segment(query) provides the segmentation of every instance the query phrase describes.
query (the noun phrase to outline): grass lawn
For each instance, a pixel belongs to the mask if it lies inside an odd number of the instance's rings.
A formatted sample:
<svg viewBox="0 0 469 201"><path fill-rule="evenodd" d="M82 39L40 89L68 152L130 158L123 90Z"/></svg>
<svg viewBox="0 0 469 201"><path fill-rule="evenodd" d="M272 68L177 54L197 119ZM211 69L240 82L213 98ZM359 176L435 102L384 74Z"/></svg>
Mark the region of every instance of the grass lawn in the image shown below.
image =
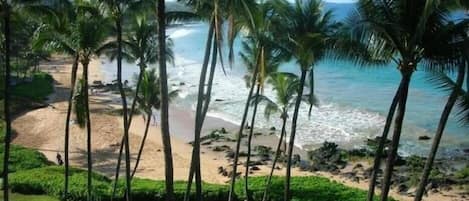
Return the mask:
<svg viewBox="0 0 469 201"><path fill-rule="evenodd" d="M58 201L60 200L49 196L43 195L26 195L14 193L11 193L10 196L10 201ZM0 193L0 200L3 200L3 193L4 192Z"/></svg>

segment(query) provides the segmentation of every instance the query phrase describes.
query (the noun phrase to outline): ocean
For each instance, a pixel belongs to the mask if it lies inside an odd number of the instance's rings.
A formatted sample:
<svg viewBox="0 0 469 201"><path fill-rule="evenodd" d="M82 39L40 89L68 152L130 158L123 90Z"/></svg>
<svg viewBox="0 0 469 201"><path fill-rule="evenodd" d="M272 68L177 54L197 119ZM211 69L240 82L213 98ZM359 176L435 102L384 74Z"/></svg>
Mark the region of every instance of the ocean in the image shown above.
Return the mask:
<svg viewBox="0 0 469 201"><path fill-rule="evenodd" d="M394 64L377 67L370 67L358 66L350 62L326 59L315 65L315 90L320 102L320 106L313 109L312 116L308 118L308 104L302 104L299 116L295 145L310 149L318 146L325 141L335 142L342 146L349 148L358 148L363 146L365 140L381 134L387 112L393 96L400 80L400 75ZM448 94L438 89L428 81L429 73L419 69L414 75L411 83L406 114L401 138L400 155L426 155L431 145L431 141L419 141L418 137L424 135L432 137L435 131ZM175 66L168 65L169 80L171 88L181 90L179 97L172 105L189 110L195 110L200 70L203 57L208 25L204 23L190 23L168 29L168 36L174 41ZM226 63L227 75L223 74L220 63L218 64L213 86L212 99L208 116L220 118L236 124L240 123L248 92L244 78L246 70L238 56L231 69ZM451 156L463 154L462 150L469 147L469 128L461 125L456 116L457 111L455 107L448 122L439 152L439 156ZM273 126L280 127L279 115L272 115L269 120L263 117L263 107L260 106L255 128L269 128ZM353 4L337 4L327 3L326 8L335 10L339 19L345 17L347 12L353 8ZM115 63L104 59L102 67L107 83L115 79ZM138 68L133 64L125 63L123 71L124 79L131 80L133 75L138 72ZM299 68L293 61L280 66L281 71L299 73ZM274 98L272 89L267 85L264 91L264 95ZM237 52L241 51L240 44L241 38L235 42L235 48Z"/></svg>

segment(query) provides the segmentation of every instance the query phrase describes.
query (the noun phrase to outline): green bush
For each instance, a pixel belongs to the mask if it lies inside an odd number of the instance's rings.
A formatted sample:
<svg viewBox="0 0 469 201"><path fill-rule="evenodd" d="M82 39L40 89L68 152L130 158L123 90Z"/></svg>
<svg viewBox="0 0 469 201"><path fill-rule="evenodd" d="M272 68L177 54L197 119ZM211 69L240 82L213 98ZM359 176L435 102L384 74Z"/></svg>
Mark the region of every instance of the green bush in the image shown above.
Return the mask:
<svg viewBox="0 0 469 201"><path fill-rule="evenodd" d="M64 173L64 168L60 166L50 166L48 167L18 172L10 176L10 181L11 191L23 194L47 194L52 196L59 197L63 195ZM157 181L134 178L132 188L132 196L134 200L149 201L163 201L165 196L165 186L164 181ZM86 170L72 168L70 174L70 181L69 198L73 201L82 201L86 200L87 194L87 174ZM112 191L112 181L104 176L97 174L93 174L93 191L92 193L96 200L105 201L110 200L110 196ZM205 200L226 200L227 197L228 187L224 185L209 184L203 183ZM186 187L186 182L175 182L175 192L176 200L182 200ZM118 185L118 195L122 195L124 191L125 182L121 180Z"/></svg>
<svg viewBox="0 0 469 201"><path fill-rule="evenodd" d="M325 178L311 176L309 177L293 177L291 185L293 200L306 201L362 201L366 199L366 191L348 187L344 185ZM10 184L13 192L24 194L46 194L57 197L61 196L63 192L63 184L64 180L63 167L57 166L51 166L43 168L22 171L11 174ZM165 197L165 185L164 181L158 181L134 178L132 188L132 197L138 201L163 201ZM70 176L70 197L72 201L82 201L86 200L87 174L85 170L72 168ZM97 174L93 174L93 193L95 200L106 201L110 200L110 196L112 189L112 181L105 177ZM204 182L203 189L204 200L209 201L218 201L227 200L229 189L227 185L208 184ZM261 200L264 191L265 177L253 177L249 179L252 192L253 200ZM271 192L271 200L282 200L284 177L273 177ZM186 187L186 182L176 181L174 187L176 200L182 200ZM238 200L244 200L243 180L239 180L235 189L236 195L240 196ZM122 197L124 190L125 182L121 180L118 185L118 197ZM121 201L119 198L115 201ZM194 196L193 190L191 195Z"/></svg>
<svg viewBox="0 0 469 201"><path fill-rule="evenodd" d="M469 166L466 166L466 167L460 170L455 173L455 177L459 179L468 179L469 177Z"/></svg>
<svg viewBox="0 0 469 201"><path fill-rule="evenodd" d="M32 75L32 81L30 82L21 83L13 87L12 91L12 95L30 99L36 101L40 101L44 100L47 96L53 92L53 80L52 76L46 73L40 72Z"/></svg>
<svg viewBox="0 0 469 201"><path fill-rule="evenodd" d="M291 182L291 188L292 200L303 201L361 201L366 200L366 191L349 187L334 181L325 178L313 176L306 176L304 177L292 177ZM249 179L249 188L252 200L262 200L263 194L264 193L266 177L254 177ZM285 177L273 177L271 187L269 191L270 193L270 200L274 201L279 200L283 200ZM244 188L244 181L239 181L236 186L236 193L240 196L242 201L245 197Z"/></svg>
<svg viewBox="0 0 469 201"><path fill-rule="evenodd" d="M10 150L10 155L9 172L15 172L21 170L26 170L35 168L44 167L50 165L50 163L44 155L36 150L16 145L11 145ZM0 156L4 156L4 144L0 144ZM0 173L3 172L3 157L0 157Z"/></svg>

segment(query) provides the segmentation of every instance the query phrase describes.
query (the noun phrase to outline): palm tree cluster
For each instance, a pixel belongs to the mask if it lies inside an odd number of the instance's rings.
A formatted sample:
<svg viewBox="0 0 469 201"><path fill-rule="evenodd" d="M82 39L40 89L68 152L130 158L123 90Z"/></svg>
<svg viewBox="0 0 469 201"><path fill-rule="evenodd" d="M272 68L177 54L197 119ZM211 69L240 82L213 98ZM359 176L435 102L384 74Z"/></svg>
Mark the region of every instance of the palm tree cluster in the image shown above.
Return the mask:
<svg viewBox="0 0 469 201"><path fill-rule="evenodd" d="M193 180L196 192L195 201L203 200L201 165L201 142L202 128L210 105L213 82L217 65L226 73L224 47L228 43L228 61L230 68L234 61L234 41L238 36L242 41L241 59L247 70L246 81L249 90L237 134L228 201L235 200L234 190L237 177L242 138L247 136L247 155L245 163L244 192L248 201L253 200L249 187L249 169L252 140L259 106L264 106L264 116L268 118L277 113L282 123L279 140L275 152L272 166L264 190L263 201L269 200L271 181L277 162L286 162L284 201L292 200L290 185L293 153L299 114L305 112L314 117L313 106L319 106L315 91L315 66L324 59L347 60L362 66L394 63L402 78L392 100L374 160L367 201L373 200L378 172L381 167L385 142L392 127L391 144L387 154L381 192L381 201L387 200L406 112L406 107L412 76L418 68L432 73L432 82L450 92L440 119L414 200L421 201L448 118L454 106L459 107L461 122L469 123L469 19L466 14L462 19L451 17L454 11L468 9L467 1L405 0L359 0L354 9L343 22L334 21L333 10L325 10L322 0L296 0L292 2L285 0L180 0L192 8L193 12L165 10L165 0L58 0L44 1L30 0L16 1L2 0L0 14L2 18L2 54L1 61L3 116L6 128L3 183L4 199L8 201L8 166L11 137L10 87L12 66L11 57L39 59L51 52L64 54L73 59L71 74L71 85L64 131L65 175L63 200L68 200L70 164L69 160L70 122L73 109L81 127L86 129L87 137L88 201L94 200L92 178L92 139L88 89L88 68L91 60L103 55L116 62L117 84L122 103L123 133L115 170L114 185L111 199L122 197L128 201L132 200L131 182L137 170L155 110L159 110L161 115L160 121L165 163L166 200L174 201L173 166L168 114L168 103L177 96L178 91L169 91L166 64L173 63L172 40L166 37L166 24L182 20L202 20L208 22L208 31L198 87L195 115L194 142L184 201L190 200ZM129 133L133 117L137 110L143 111L146 126L134 167L131 167ZM128 104L128 94L122 81L122 63L123 59L137 63L139 70L132 93L132 103ZM117 186L123 158L125 163L125 193L117 196ZM298 66L297 74L280 71L279 65L292 61ZM34 23L28 30L12 29L11 23ZM275 96L270 97L263 93L267 85L273 89ZM310 106L308 111L299 111L302 101ZM78 65L82 65L82 75L78 76ZM27 37L19 31L34 33ZM28 13L29 17L18 17L21 13ZM157 70L148 67L157 63ZM456 71L456 80L450 78ZM468 85L464 88L465 78Z"/></svg>

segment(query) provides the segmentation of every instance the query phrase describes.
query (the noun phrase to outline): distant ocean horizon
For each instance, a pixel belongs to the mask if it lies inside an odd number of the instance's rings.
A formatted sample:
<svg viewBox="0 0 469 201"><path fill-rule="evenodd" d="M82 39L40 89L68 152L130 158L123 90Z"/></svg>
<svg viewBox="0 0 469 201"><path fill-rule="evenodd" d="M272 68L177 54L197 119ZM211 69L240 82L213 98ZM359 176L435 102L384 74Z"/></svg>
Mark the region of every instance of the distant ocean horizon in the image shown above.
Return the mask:
<svg viewBox="0 0 469 201"><path fill-rule="evenodd" d="M317 147L325 141L335 142L349 148L358 148L363 146L366 139L381 135L386 115L393 96L400 80L400 75L393 63L382 67L361 67L347 61L336 61L329 59L325 59L315 66L315 90L320 101L320 107L314 108L310 119L307 114L307 104L302 105L298 122L296 145L305 148ZM440 115L447 100L447 92L443 92L427 81L429 73L419 70L414 75L411 83L400 149L400 153L404 155L426 155L431 145L431 141L419 141L418 137L424 135L432 137L436 129ZM180 98L173 103L179 107L195 110L197 88L203 56L208 27L206 23L190 23L168 29L168 34L174 41L175 67L168 66L169 81L173 88L181 89ZM239 56L231 69L226 65L228 75L224 75L219 64L216 71L210 107L208 115L216 117L239 124L248 92L243 76L246 70ZM456 117L457 111L455 107L448 122L439 152L440 156L452 156L462 154L462 150L469 148L469 128L459 124ZM269 128L273 126L280 127L280 120L277 115L272 115L268 121L263 115L263 107L260 106L255 128ZM326 9L333 9L337 19L343 19L354 6L353 4L344 4L326 3ZM106 83L115 79L115 63L103 60L103 67ZM131 80L134 73L139 72L135 64L124 64L124 79ZM298 73L299 69L294 61L281 65L281 71ZM272 89L267 84L264 95L274 98ZM241 40L237 39L235 46L237 52L241 51Z"/></svg>

